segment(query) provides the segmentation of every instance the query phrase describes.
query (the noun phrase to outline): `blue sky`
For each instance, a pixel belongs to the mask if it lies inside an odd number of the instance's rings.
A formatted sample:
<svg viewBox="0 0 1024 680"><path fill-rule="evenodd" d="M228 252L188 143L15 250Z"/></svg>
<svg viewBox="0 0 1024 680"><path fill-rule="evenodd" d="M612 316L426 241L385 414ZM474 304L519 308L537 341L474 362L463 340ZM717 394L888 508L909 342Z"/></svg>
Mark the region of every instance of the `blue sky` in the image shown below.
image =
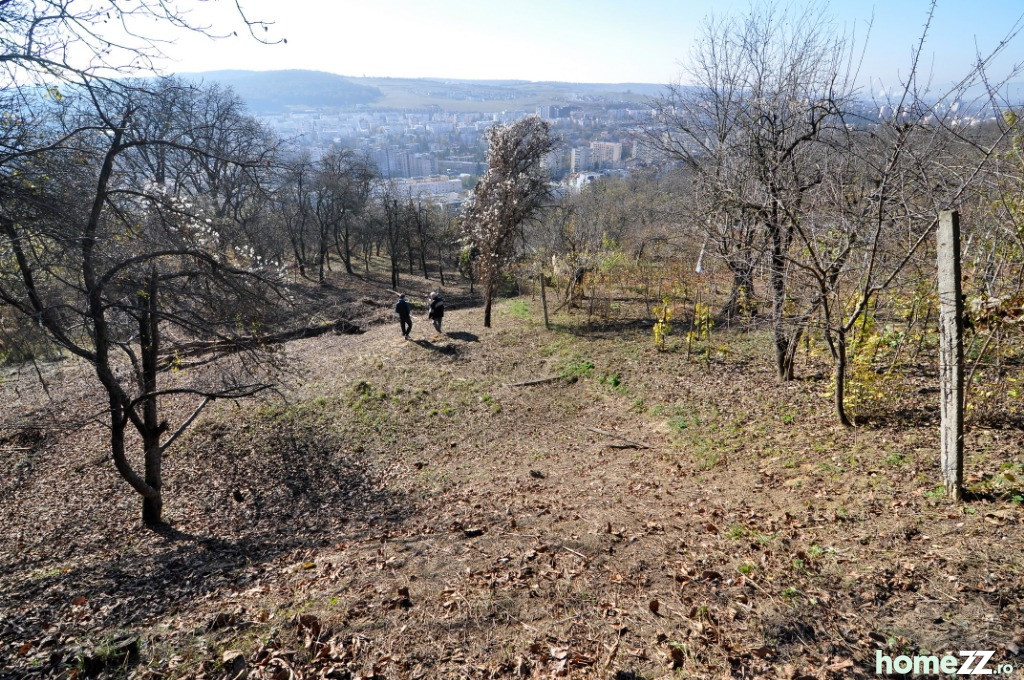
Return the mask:
<svg viewBox="0 0 1024 680"><path fill-rule="evenodd" d="M188 36L166 50L174 59L164 70L188 72L229 68L257 69L308 68L355 76L416 77L666 83L677 79L705 16L742 12L751 5L745 0L476 0L244 0L250 14L276 22L270 33L288 39L288 45L262 46L246 36L213 41ZM925 63L940 86L962 75L973 61L977 46L986 52L994 48L1024 12L1023 0L940 0L925 51ZM918 39L928 13L928 0L892 0L877 4L848 0L826 6L838 29L862 41L873 13L874 21L861 74L862 85L892 84L908 67L911 49ZM1024 59L1024 36L1020 37L999 64L1002 71ZM227 18L205 10L192 18L224 27Z"/></svg>

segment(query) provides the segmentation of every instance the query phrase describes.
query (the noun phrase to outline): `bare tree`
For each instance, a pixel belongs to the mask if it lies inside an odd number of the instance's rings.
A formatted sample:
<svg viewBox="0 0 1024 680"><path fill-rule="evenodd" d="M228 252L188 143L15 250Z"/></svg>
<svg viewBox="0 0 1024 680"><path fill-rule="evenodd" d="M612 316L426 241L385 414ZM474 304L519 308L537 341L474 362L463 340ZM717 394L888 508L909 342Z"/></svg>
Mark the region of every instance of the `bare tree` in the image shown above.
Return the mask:
<svg viewBox="0 0 1024 680"><path fill-rule="evenodd" d="M849 336L877 294L891 286L920 250L935 227L939 211L953 207L971 191L999 145L999 135L983 142L973 130L976 117L990 115L997 108L991 96L1000 87L986 75L988 65L1020 29L1015 24L993 53L980 57L964 78L945 92L929 92L919 59L931 16L915 49L906 80L895 96L872 109L855 100L848 42L833 32L821 11L813 8L794 17L763 4L741 19L708 23L689 70L694 86L679 86L659 102L662 123L648 130L648 141L692 168L696 200L706 219L707 233L734 274L732 303L744 287L752 287L752 270L762 252L767 256L776 365L780 380L792 379L797 343L820 317L823 337L835 363L835 409L842 424L852 424L844 405Z"/></svg>
<svg viewBox="0 0 1024 680"><path fill-rule="evenodd" d="M160 24L184 31L216 35L209 27L192 21L189 11L203 5L203 0L99 0L85 4L74 0L4 0L1 6L3 18L0 26L0 87L22 86L34 81L52 85L56 82L90 80L153 70L154 60L162 54L162 48L170 39L154 37L154 26ZM239 0L227 0L227 4L237 9L240 21L254 38L262 42L279 42L267 38L270 23L249 18Z"/></svg>
<svg viewBox="0 0 1024 680"><path fill-rule="evenodd" d="M735 296L752 287L751 273L761 252L749 228L756 224L767 254L772 302L771 314L778 379L792 380L795 348L805 325L790 317L789 256L796 226L813 194L819 190L829 148L846 133L842 114L854 90L848 63L849 49L843 37L834 33L822 9L811 7L792 13L769 4L760 4L743 17L707 20L686 72L691 83L676 85L656 103L660 123L647 129L647 142L673 158L682 160L697 176L696 186L707 209L709 232L734 275Z"/></svg>
<svg viewBox="0 0 1024 680"><path fill-rule="evenodd" d="M203 155L212 151L190 145L193 130L181 128L196 121L170 118L178 125L161 126L162 135L150 137L146 119L175 108L191 89L151 93L127 87L114 92L91 92L79 106L64 106L52 133L75 141L73 146L23 158L0 177L0 249L11 254L11 266L0 271L0 300L42 330L53 343L90 364L107 396L112 459L118 472L143 499L143 520L148 526L161 523L163 502L161 467L162 455L211 400L249 396L269 386L254 370L263 356L256 331L269 323L276 291L277 263L262 261L250 244L235 240L225 243L217 231L206 196L171 192L150 173L152 155L141 152L161 145L178 153ZM209 358L209 367L190 381L161 386L160 373L190 352L195 341L216 341L231 348L231 356ZM172 428L161 413L162 399L195 398L194 412ZM129 427L141 438L141 473L129 448ZM259 165L261 158L234 158L233 163Z"/></svg>
<svg viewBox="0 0 1024 680"><path fill-rule="evenodd" d="M400 268L401 247L406 235L408 225L406 219L407 215L393 181L381 181L377 186L377 191L374 220L386 248L389 260L392 289L397 291L400 285Z"/></svg>
<svg viewBox="0 0 1024 680"><path fill-rule="evenodd" d="M277 189L274 193L274 205L290 244L293 258L301 276L308 277L307 269L316 262L312 249L318 245L318 234L315 228L316 222L312 203L316 185L315 176L315 168L307 153L302 153L295 157L287 160L282 165L277 182Z"/></svg>
<svg viewBox="0 0 1024 680"><path fill-rule="evenodd" d="M371 188L378 175L374 166L364 157L347 150L337 150L321 158L321 191L330 192L333 215L333 238L334 246L342 260L347 274L353 274L352 257L357 244L357 238L366 238L365 229Z"/></svg>
<svg viewBox="0 0 1024 680"><path fill-rule="evenodd" d="M1020 66L996 82L987 71L993 59L1008 46L1021 28L1014 26L992 53L978 58L961 79L945 91L930 92L922 82L931 79L921 71L919 59L934 11L933 6L911 61L906 80L893 98L875 104L880 118L865 120L847 116L851 131L845 153L834 155L822 182L821 203L807 206L808 218L797 223L795 229L800 248L791 254L791 262L810 279L811 302L806 311L820 314L822 333L834 364L834 404L837 417L844 426L854 424L845 404L848 358L853 332L880 293L899 283L899 276L921 255L927 255L926 271L932 272L933 259L928 249L942 210L956 209L984 186L982 180L1013 131L1012 119L997 115L1002 107L994 97L1001 85L1019 74ZM990 132L979 134L977 120L991 115L996 122Z"/></svg>
<svg viewBox="0 0 1024 680"><path fill-rule="evenodd" d="M0 117L0 167L23 156L43 153L62 147L77 134L77 130L63 130L64 135L27 135L23 132L35 122L48 117L52 104L66 96L65 87L88 86L112 89L143 86L139 82L129 85L122 80L125 76L152 71L155 60L168 40L153 37L155 26L161 25L216 37L211 27L192 22L189 10L202 5L204 0L102 0L86 3L69 0L4 0L0 5L0 102L5 110L18 114ZM278 42L266 39L270 24L249 18L239 0L225 0L238 11L239 22L259 41Z"/></svg>
<svg viewBox="0 0 1024 680"><path fill-rule="evenodd" d="M463 225L466 240L477 250L476 264L485 299L484 325L490 328L492 303L505 268L515 258L522 223L534 214L548 195L548 182L539 162L553 147L549 125L538 117L529 117L506 126L496 126L488 130L487 172L474 189L474 195L466 210Z"/></svg>

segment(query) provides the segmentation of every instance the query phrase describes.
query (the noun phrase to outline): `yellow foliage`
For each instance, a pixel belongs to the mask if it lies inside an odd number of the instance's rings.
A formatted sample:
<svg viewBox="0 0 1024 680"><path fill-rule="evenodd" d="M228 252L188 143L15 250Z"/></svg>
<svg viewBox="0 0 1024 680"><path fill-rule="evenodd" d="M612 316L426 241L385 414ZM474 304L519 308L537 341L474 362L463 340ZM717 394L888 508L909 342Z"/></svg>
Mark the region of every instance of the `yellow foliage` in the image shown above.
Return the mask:
<svg viewBox="0 0 1024 680"><path fill-rule="evenodd" d="M671 329L671 322L673 316L669 298L663 298L663 305L652 308L656 318L653 330L654 342L655 347L660 351L665 349L667 336Z"/></svg>

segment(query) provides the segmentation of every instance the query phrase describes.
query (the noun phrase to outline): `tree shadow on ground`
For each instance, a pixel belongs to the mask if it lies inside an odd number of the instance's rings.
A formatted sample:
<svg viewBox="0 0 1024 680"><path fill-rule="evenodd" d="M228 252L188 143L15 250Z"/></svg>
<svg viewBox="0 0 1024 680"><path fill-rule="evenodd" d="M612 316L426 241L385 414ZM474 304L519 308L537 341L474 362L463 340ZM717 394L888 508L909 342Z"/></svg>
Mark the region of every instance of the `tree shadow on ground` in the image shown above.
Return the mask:
<svg viewBox="0 0 1024 680"><path fill-rule="evenodd" d="M874 429L893 427L940 427L941 417L939 405L935 403L927 403L919 405L899 407L858 416L856 425ZM974 414L969 427L989 429L1024 430L1024 414L1001 412Z"/></svg>
<svg viewBox="0 0 1024 680"><path fill-rule="evenodd" d="M446 334L449 338L465 342L479 342L479 337L475 334L462 331L457 331L455 332L447 332Z"/></svg>
<svg viewBox="0 0 1024 680"><path fill-rule="evenodd" d="M654 321L650 319L622 319L606 320L594 319L589 321L581 320L580 324L549 323L551 329L579 337L592 338L611 338L620 337L626 333L634 335L650 331L654 325Z"/></svg>
<svg viewBox="0 0 1024 680"><path fill-rule="evenodd" d="M111 501L104 514L77 514L74 497L68 499L63 521L37 529L32 550L49 558L28 568L17 560L0 568L0 649L17 649L27 642L45 640L54 623L62 624L61 640L51 641L50 669L67 668L79 650L62 640L77 636L76 646L100 632L136 627L195 608L197 615L220 593L250 588L288 563L312 561L311 552L344 540L358 540L402 523L411 513L406 497L382 486L379 474L363 456L343 451L344 442L315 427L296 427L294 422L281 421L255 429L246 425L232 432L207 428L190 445L196 456L169 478L168 514L175 523L154 531L142 528L136 519L126 521L124 510Z"/></svg>
<svg viewBox="0 0 1024 680"><path fill-rule="evenodd" d="M893 427L930 427L939 425L939 414L937 406L930 404L910 407L909 406L893 408L886 410L857 415L855 423L858 427L862 427L870 429L881 429Z"/></svg>
<svg viewBox="0 0 1024 680"><path fill-rule="evenodd" d="M447 344L437 344L424 338L420 338L413 341L416 345L446 356L455 357L459 356L460 352L459 348L453 345Z"/></svg>
<svg viewBox="0 0 1024 680"><path fill-rule="evenodd" d="M999 489L980 487L971 487L964 489L963 498L964 502L1014 503L1020 503L1020 499L1024 498L1024 489L1016 487L997 488Z"/></svg>

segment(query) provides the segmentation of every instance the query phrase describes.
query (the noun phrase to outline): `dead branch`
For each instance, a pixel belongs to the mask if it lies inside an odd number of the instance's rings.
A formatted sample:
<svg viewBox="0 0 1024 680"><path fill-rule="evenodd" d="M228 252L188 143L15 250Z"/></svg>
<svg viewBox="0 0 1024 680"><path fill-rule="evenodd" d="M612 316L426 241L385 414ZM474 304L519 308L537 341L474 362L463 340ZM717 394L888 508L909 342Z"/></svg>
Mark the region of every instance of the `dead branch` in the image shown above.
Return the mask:
<svg viewBox="0 0 1024 680"><path fill-rule="evenodd" d="M184 357L195 357L212 353L229 354L286 342L293 340L317 337L328 333L357 334L364 332L362 328L343 319L338 321L279 332L267 335L249 336L238 338L225 338L214 340L202 340L179 344L163 352L160 368L165 371Z"/></svg>
<svg viewBox="0 0 1024 680"><path fill-rule="evenodd" d="M509 387L517 387L528 386L547 383L557 381L563 377L559 375L542 378L534 379L517 383L513 383L506 385Z"/></svg>
<svg viewBox="0 0 1024 680"><path fill-rule="evenodd" d="M651 447L645 444L631 440L615 433L591 427L585 427L588 431L625 442L633 447L643 449L650 449Z"/></svg>

